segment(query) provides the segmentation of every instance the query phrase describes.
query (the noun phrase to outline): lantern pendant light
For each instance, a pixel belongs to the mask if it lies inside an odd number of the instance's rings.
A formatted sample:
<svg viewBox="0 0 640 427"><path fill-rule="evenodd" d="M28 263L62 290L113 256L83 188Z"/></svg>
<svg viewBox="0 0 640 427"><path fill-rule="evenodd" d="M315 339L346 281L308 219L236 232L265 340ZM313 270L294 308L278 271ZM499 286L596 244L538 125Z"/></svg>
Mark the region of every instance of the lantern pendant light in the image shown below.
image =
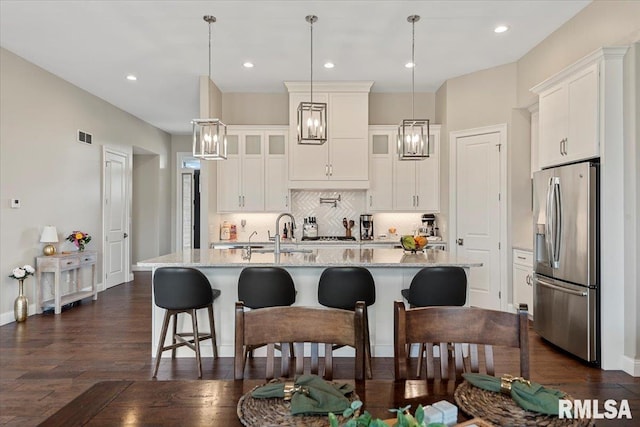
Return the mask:
<svg viewBox="0 0 640 427"><path fill-rule="evenodd" d="M297 114L297 128L298 144L319 145L324 144L327 140L327 103L313 103L313 24L319 19L314 15L309 15L304 18L310 24L311 44L311 67L310 90L310 102L301 102L298 107Z"/></svg>
<svg viewBox="0 0 640 427"><path fill-rule="evenodd" d="M223 160L227 159L227 132L226 125L216 118L208 119L195 119L191 121L193 128L193 156L205 160ZM216 22L215 16L206 15L202 18L209 24L209 80L211 80L211 24Z"/></svg>
<svg viewBox="0 0 640 427"><path fill-rule="evenodd" d="M415 104L414 100L415 92L415 28L415 22L419 21L420 15L412 15L406 18L412 25L412 60L411 64L412 72L412 119L403 119L398 128L398 155L400 160L421 160L429 157L429 119L416 119L414 113Z"/></svg>

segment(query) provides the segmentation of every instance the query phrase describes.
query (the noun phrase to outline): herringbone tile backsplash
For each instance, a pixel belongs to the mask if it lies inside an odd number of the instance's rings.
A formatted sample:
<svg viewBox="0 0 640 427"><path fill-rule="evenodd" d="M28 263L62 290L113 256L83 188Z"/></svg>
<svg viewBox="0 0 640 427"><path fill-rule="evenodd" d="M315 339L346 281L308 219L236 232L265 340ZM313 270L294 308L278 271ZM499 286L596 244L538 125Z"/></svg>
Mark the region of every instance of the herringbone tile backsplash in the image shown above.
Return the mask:
<svg viewBox="0 0 640 427"><path fill-rule="evenodd" d="M354 226L352 229L352 235L359 238L359 218L361 213L366 213L365 206L365 191L344 190L340 191L294 191L291 192L292 206L292 212L301 229L304 218L309 216L316 217L318 226L318 235L345 235L345 229L343 225L343 218L354 221ZM340 200L335 203L335 208L332 204L326 203L320 203L320 198L336 198L340 195Z"/></svg>

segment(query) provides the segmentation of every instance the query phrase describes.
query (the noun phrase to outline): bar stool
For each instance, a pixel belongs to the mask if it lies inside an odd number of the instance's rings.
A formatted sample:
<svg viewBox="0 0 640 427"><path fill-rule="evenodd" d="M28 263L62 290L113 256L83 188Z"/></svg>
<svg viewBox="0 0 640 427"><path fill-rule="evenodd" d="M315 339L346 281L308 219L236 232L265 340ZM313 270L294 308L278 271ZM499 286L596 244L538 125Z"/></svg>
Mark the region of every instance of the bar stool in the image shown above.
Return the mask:
<svg viewBox="0 0 640 427"><path fill-rule="evenodd" d="M368 379L372 377L371 354L370 338L368 320L367 307L375 303L376 296L374 279L369 270L363 267L349 266L344 267L330 267L325 269L320 276L318 287L318 300L320 304L326 307L335 308L354 311L357 301L362 301L365 303L364 316L365 328L364 326L365 340L365 361ZM343 346L334 346L334 350Z"/></svg>
<svg viewBox="0 0 640 427"><path fill-rule="evenodd" d="M252 309L258 309L277 306L290 306L295 302L296 292L293 280L288 271L279 267L246 267L241 272L238 281L238 301L243 302L243 305ZM245 366L247 357L253 357L253 352L257 347L252 346L245 349L244 356L243 366ZM282 356L282 367L283 371L288 371L288 365L285 367L286 350ZM290 344L288 350L293 356L293 345ZM282 348L279 348L282 354Z"/></svg>
<svg viewBox="0 0 640 427"><path fill-rule="evenodd" d="M162 267L155 271L153 279L154 301L157 306L165 309L165 315L156 354L156 360L153 378L156 378L162 353L167 350L172 350L172 358L175 358L176 348L186 346L195 351L198 368L198 378L202 377L200 349L200 341L211 339L212 341L214 358L218 358L213 311L213 301L222 293L217 289L212 289L209 281L205 275L197 269L180 267ZM207 308L209 320L210 332L203 334L199 332L197 321L197 309ZM193 332L177 332L177 322L179 313L188 313L192 320ZM164 345L169 323L173 317L172 345Z"/></svg>
<svg viewBox="0 0 640 427"><path fill-rule="evenodd" d="M464 306L466 302L467 292L467 278L464 269L460 267L446 266L441 267L430 267L421 269L413 278L409 288L401 290L401 294L409 303L411 307L446 306ZM420 344L417 374L419 378L421 372L424 349L424 344Z"/></svg>

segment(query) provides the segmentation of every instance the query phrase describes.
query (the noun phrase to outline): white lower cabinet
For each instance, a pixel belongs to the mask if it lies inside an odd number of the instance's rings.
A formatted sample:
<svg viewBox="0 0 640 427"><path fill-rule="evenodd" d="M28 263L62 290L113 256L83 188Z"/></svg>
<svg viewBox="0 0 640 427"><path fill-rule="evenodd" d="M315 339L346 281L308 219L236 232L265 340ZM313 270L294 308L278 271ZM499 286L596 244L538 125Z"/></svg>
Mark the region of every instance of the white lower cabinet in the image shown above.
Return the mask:
<svg viewBox="0 0 640 427"><path fill-rule="evenodd" d="M528 305L528 312L531 318L533 318L533 259L532 252L515 249L513 251L513 305L516 311L520 303L524 303Z"/></svg>

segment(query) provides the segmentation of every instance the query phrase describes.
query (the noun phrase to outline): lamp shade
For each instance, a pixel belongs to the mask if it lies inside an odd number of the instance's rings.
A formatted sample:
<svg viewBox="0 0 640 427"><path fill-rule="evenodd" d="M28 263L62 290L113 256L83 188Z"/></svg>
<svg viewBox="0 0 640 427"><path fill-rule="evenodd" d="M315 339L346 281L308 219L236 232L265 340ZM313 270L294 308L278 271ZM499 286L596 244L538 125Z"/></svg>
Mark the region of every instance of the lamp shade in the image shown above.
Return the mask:
<svg viewBox="0 0 640 427"><path fill-rule="evenodd" d="M58 240L58 235L57 230L55 226L45 226L42 232L40 242L43 243L56 243L60 240Z"/></svg>

